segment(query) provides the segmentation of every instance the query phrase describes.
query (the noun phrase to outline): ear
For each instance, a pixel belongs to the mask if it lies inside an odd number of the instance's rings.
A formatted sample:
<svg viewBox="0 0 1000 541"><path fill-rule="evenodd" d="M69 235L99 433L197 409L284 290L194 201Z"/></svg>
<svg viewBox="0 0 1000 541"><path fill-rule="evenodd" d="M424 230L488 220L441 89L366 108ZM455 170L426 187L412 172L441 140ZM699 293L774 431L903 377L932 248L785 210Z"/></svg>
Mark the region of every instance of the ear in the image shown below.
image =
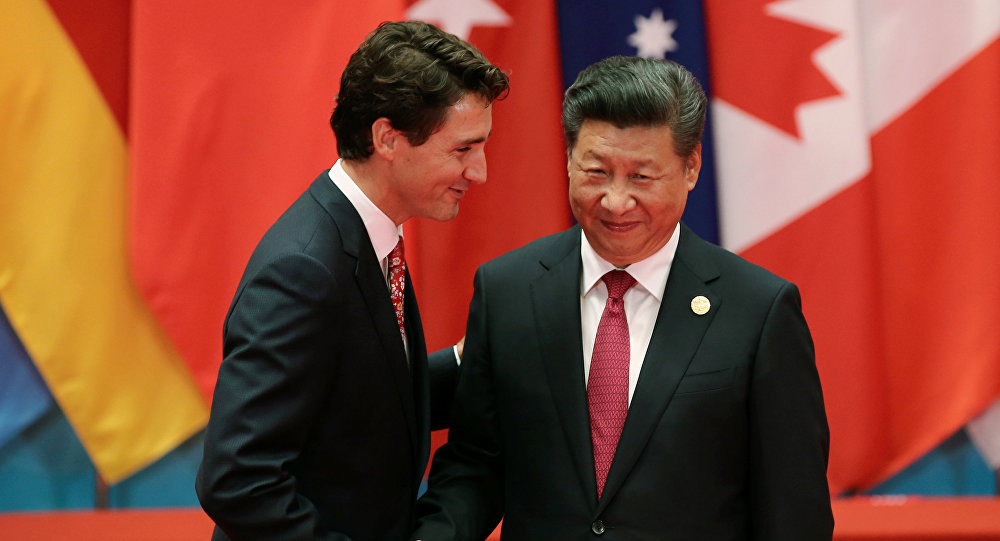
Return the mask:
<svg viewBox="0 0 1000 541"><path fill-rule="evenodd" d="M685 161L685 169L684 174L688 187L688 191L691 191L696 185L699 175L702 163L702 159L701 155L702 145L698 144Z"/></svg>
<svg viewBox="0 0 1000 541"><path fill-rule="evenodd" d="M371 127L371 131L374 153L386 159L390 160L394 157L395 151L398 145L398 139L402 134L397 130L393 128L388 118L384 117L380 117L374 121Z"/></svg>

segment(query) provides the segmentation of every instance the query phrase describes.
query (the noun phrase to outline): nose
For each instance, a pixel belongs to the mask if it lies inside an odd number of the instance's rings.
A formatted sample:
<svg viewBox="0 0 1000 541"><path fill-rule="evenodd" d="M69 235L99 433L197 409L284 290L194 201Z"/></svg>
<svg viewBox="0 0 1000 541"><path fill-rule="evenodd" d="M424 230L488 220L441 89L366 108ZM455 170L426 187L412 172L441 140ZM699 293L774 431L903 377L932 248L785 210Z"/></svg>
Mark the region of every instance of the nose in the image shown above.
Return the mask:
<svg viewBox="0 0 1000 541"><path fill-rule="evenodd" d="M608 187L601 200L601 205L610 212L619 215L627 212L636 206L636 201L629 192L625 182L612 181Z"/></svg>
<svg viewBox="0 0 1000 541"><path fill-rule="evenodd" d="M487 164L484 150L478 148L470 158L465 167L464 174L465 178L471 182L478 184L484 184L487 179Z"/></svg>

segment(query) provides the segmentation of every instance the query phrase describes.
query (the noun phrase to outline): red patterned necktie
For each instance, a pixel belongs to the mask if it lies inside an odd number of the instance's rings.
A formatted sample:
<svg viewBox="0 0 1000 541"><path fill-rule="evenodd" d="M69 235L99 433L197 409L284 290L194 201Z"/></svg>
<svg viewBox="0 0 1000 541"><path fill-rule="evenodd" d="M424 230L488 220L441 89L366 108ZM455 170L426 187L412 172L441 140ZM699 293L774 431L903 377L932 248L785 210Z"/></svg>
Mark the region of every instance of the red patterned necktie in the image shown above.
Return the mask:
<svg viewBox="0 0 1000 541"><path fill-rule="evenodd" d="M608 290L608 299L597 329L589 375L587 394L598 496L601 496L628 411L628 394L630 351L629 334L623 299L625 292L637 282L626 271L614 270L602 276Z"/></svg>
<svg viewBox="0 0 1000 541"><path fill-rule="evenodd" d="M397 244L389 254L388 263L388 273L391 296L400 332L405 337L404 313L403 308L405 282L406 266L404 255L403 239L400 236Z"/></svg>

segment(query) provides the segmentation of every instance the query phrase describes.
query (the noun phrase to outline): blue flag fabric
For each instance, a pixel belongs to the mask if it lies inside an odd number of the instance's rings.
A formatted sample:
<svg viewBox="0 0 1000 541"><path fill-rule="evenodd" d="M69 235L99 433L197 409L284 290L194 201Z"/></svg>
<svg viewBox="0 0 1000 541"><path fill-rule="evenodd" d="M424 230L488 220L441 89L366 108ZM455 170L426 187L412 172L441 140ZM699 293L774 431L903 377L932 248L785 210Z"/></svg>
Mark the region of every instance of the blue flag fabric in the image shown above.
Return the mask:
<svg viewBox="0 0 1000 541"><path fill-rule="evenodd" d="M43 415L53 405L53 399L47 387L11 326L4 312L0 308L0 448L17 436L25 428Z"/></svg>
<svg viewBox="0 0 1000 541"><path fill-rule="evenodd" d="M700 0L665 1L639 0L628 0L616 2L581 2L577 0L558 0L558 13L564 87L570 86L580 71L597 60L616 55L667 58L682 64L698 78L706 93L711 97L702 4ZM719 234L714 159L710 120L706 125L703 137L702 168L696 188L690 193L683 219L685 223L703 238L714 243L719 243Z"/></svg>

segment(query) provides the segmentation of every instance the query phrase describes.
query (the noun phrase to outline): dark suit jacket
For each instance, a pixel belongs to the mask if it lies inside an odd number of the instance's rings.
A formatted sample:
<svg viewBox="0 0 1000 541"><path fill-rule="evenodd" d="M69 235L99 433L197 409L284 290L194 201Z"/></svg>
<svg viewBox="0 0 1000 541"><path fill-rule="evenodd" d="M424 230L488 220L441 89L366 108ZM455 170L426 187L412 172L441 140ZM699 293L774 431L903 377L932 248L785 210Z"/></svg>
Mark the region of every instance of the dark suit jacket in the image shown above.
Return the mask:
<svg viewBox="0 0 1000 541"><path fill-rule="evenodd" d="M701 239L684 226L652 336L602 498L597 497L584 379L580 315L580 229L575 227L500 257L478 269L449 441L434 457L429 490L418 503L418 537L426 541L484 539L503 515L503 538L515 540L712 540L810 541L831 539L833 524L826 474L829 434L811 338L801 310L796 286ZM708 297L712 308L702 316L693 312L690 301L698 295Z"/></svg>
<svg viewBox="0 0 1000 541"><path fill-rule="evenodd" d="M224 325L224 352L205 441L205 455L195 483L201 504L217 524L215 540L405 540L413 529L415 500L429 454L429 431L445 423L430 416L432 410L448 414L457 371L450 348L434 355L435 368L430 372L416 300L408 275L405 292L405 320L411 355L409 368L384 277L361 218L351 204L324 172L267 232L251 256ZM432 395L440 403L431 408Z"/></svg>

